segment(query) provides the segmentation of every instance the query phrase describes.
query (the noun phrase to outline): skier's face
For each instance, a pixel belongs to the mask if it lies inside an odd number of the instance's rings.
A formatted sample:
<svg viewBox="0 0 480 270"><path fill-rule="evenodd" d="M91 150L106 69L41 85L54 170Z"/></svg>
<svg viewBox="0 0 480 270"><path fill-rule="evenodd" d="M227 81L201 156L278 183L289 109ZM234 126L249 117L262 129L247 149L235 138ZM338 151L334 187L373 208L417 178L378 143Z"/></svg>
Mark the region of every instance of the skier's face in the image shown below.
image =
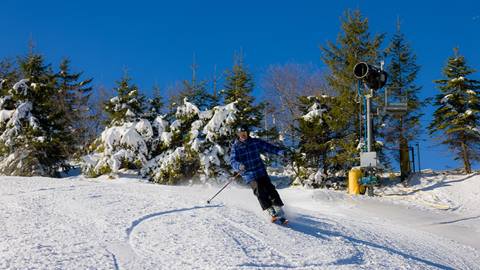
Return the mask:
<svg viewBox="0 0 480 270"><path fill-rule="evenodd" d="M243 142L244 141L248 138L248 132L245 131L241 131L237 133L237 134L239 138L239 140Z"/></svg>

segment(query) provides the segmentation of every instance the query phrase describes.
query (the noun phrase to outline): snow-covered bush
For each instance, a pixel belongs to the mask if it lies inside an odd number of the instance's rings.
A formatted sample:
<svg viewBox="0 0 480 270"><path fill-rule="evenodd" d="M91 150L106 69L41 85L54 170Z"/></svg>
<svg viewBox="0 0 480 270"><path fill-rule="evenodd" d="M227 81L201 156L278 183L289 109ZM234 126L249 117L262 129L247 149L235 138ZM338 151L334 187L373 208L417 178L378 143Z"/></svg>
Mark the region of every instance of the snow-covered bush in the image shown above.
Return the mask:
<svg viewBox="0 0 480 270"><path fill-rule="evenodd" d="M174 150L168 150L162 153L151 160L147 163L141 171L143 176L147 176L153 181L157 183L168 184L174 184L178 182L184 175L182 169L185 157L185 150L183 147L179 147Z"/></svg>
<svg viewBox="0 0 480 270"><path fill-rule="evenodd" d="M223 176L228 175L229 165L229 159L230 145L232 138L235 134L233 126L237 118L236 114L239 113L235 107L236 101L223 106L217 106L210 110L201 113L199 122L192 126L191 137L189 144L192 150L196 152L200 160L201 168L201 174L200 179L205 182L211 177ZM206 122L202 129L201 124Z"/></svg>
<svg viewBox="0 0 480 270"><path fill-rule="evenodd" d="M115 173L121 168L140 169L146 164L149 157L149 151L147 147L147 142L152 139L153 133L152 127L147 120L143 119L136 122L129 122L119 126L107 127L102 133L100 138L93 144L94 152L84 157L82 167L85 174L92 177L112 172Z"/></svg>
<svg viewBox="0 0 480 270"><path fill-rule="evenodd" d="M110 122L97 140L90 146L89 153L83 157L82 170L87 176L93 177L109 173L115 173L122 168L140 170L147 162L150 156L150 152L149 145L154 135L152 125L148 120L140 118L143 116L143 96L139 94L138 90L135 86L130 84L130 78L125 77L117 83L116 91L118 95L110 99L105 105L104 109L109 115Z"/></svg>
<svg viewBox="0 0 480 270"><path fill-rule="evenodd" d="M193 176L196 172L198 168L198 160L195 155L190 149L185 147L186 142L188 141L189 133L192 123L199 119L199 109L185 98L182 104L176 108L175 119L170 125L162 116L157 117L153 122L155 136L152 140L151 148L152 158L141 171L142 175L157 183L174 184L186 176Z"/></svg>
<svg viewBox="0 0 480 270"><path fill-rule="evenodd" d="M142 174L156 182L173 184L184 178L198 178L203 182L215 177L220 177L228 174L228 155L231 138L234 133L232 125L236 118L236 112L235 103L231 103L224 106L217 106L210 110L201 111L192 103L185 99L180 107L176 108L175 119L170 126L163 118L157 118L154 127L154 132L157 136L154 140L153 149L158 153L142 170Z"/></svg>

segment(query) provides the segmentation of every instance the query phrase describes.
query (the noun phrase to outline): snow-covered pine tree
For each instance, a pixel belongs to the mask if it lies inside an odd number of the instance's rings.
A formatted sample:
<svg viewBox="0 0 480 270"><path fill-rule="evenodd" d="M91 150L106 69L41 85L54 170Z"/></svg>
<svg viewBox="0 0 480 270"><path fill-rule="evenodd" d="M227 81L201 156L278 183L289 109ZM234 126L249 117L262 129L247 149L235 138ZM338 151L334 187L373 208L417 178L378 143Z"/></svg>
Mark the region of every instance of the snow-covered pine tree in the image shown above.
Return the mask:
<svg viewBox="0 0 480 270"><path fill-rule="evenodd" d="M229 155L231 144L231 138L235 133L234 125L237 118L238 111L236 108L236 101L223 106L216 106L211 110L204 111L200 112L200 119L193 124L190 133L189 147L198 154L200 162L200 181L205 182L209 179L214 178L223 179L229 175L230 168Z"/></svg>
<svg viewBox="0 0 480 270"><path fill-rule="evenodd" d="M70 129L75 135L73 144L69 146L70 155L77 153L85 153L85 147L93 138L90 137L93 132L89 132L89 122L91 117L88 104L92 88L90 85L92 79L80 80L82 73L73 73L70 69L70 62L67 58L61 62L59 71L56 75L57 98L58 100L57 105L64 114L64 125Z"/></svg>
<svg viewBox="0 0 480 270"><path fill-rule="evenodd" d="M55 96L57 92L54 73L49 66L44 64L42 55L30 53L27 57L20 59L20 73L23 79L13 85L6 95L1 97L0 104L0 123L0 174L9 175L32 176L36 175L49 176L57 176L59 170L67 168L68 147L73 141L73 134L64 124L63 120L64 115L57 105Z"/></svg>
<svg viewBox="0 0 480 270"><path fill-rule="evenodd" d="M423 114L420 109L425 106L425 102L420 100L418 96L421 88L415 84L416 77L420 68L416 63L416 56L412 51L410 45L406 42L405 37L400 31L400 27L398 24L397 31L393 37L389 46L385 51L390 60L386 70L389 75L389 77L386 89L390 98L390 102L403 102L407 99L408 110L405 114L398 116L386 114L383 120L385 125L381 132L389 149L395 149L393 155L400 163L401 178L404 179L410 174L409 143L417 139L421 131L420 119Z"/></svg>
<svg viewBox="0 0 480 270"><path fill-rule="evenodd" d="M233 124L236 118L235 102L224 106L217 106L210 110L200 111L196 105L190 102L185 98L181 105L176 108L175 119L171 125L160 115L154 122L154 146L151 151L156 152L153 159L149 161L142 171L143 175L158 183L174 184L183 179L199 178L203 183L213 178L222 178L229 174L229 156L230 138L234 133Z"/></svg>
<svg viewBox="0 0 480 270"><path fill-rule="evenodd" d="M108 115L109 116L107 122L110 126L121 124L134 121L140 118L144 113L145 97L139 93L139 90L137 86L131 83L131 78L127 74L123 74L125 75L117 82L117 86L114 90L117 94L117 96L113 97L105 104L104 108Z"/></svg>
<svg viewBox="0 0 480 270"><path fill-rule="evenodd" d="M480 152L480 81L468 77L476 71L467 65L465 57L458 54L458 49L455 49L455 55L449 58L447 64L443 70L444 79L435 81L441 93L435 96L434 104L436 108L433 119L429 126L430 134L438 134L441 143L447 145L451 150L455 151L455 160L463 160L464 169L466 173L472 173L472 161L479 160Z"/></svg>
<svg viewBox="0 0 480 270"><path fill-rule="evenodd" d="M126 74L121 80L117 82L117 87L114 89L117 95L112 98L106 103L104 108L109 117L106 128L101 135L90 147L91 153L83 158L82 170L88 176L93 177L109 173L116 173L121 168L139 170L146 164L149 157L149 151L147 143L153 136L153 131L151 123L146 119L141 118L144 114L144 97L140 94L138 89L135 85L131 84L131 80Z"/></svg>
<svg viewBox="0 0 480 270"><path fill-rule="evenodd" d="M326 46L322 46L323 53L322 58L323 62L329 67L330 74L327 78L328 83L337 93L339 103L338 106L332 107L332 115L336 120L334 129L339 133L344 132L338 141L336 146L337 150L336 156L342 166L343 173L347 171L352 167L359 163L359 149L357 147L362 136L359 132L361 126L359 114L361 112L362 100L357 93L358 81L353 75L353 68L359 62L366 62L370 64L378 64L381 54L379 50L384 38L384 34L371 36L369 29L368 19L363 17L358 9L353 11L347 10L341 20L341 27L342 31L338 36L336 44L329 41Z"/></svg>
<svg viewBox="0 0 480 270"><path fill-rule="evenodd" d="M304 178L301 180L306 180L305 183L313 187L319 187L323 185L323 181L328 177L328 174L336 169L334 149L335 141L335 133L331 126L335 119L330 115L331 107L335 106L335 98L329 96L323 95L321 96L306 96L298 98L301 104L299 109L303 114L298 120L298 131L300 138L299 145L299 152L302 153L301 160L296 160L300 167L298 178Z"/></svg>
<svg viewBox="0 0 480 270"><path fill-rule="evenodd" d="M157 117L153 125L156 128L151 151L154 155L152 161L151 159L142 170L142 175L149 178L154 182L166 184L173 184L185 177L191 177L195 174L199 167L199 161L195 154L190 148L186 147L186 143L190 140L190 130L194 124L199 118L200 111L196 105L189 102L187 98L184 98L183 103L176 108L175 119L171 124L161 116Z"/></svg>

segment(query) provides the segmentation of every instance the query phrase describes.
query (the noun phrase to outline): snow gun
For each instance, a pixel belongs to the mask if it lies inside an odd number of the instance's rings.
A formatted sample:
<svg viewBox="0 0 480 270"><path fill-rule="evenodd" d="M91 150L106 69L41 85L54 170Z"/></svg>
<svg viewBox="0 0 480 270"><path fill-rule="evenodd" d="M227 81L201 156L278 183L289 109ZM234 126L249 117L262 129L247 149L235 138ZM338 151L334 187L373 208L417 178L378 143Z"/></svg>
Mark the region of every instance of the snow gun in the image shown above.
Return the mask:
<svg viewBox="0 0 480 270"><path fill-rule="evenodd" d="M386 84L387 80L387 73L381 68L363 62L355 64L353 73L356 78L362 80L369 88L373 90L377 90L381 88Z"/></svg>
<svg viewBox="0 0 480 270"><path fill-rule="evenodd" d="M360 166L363 176L358 175L355 180L355 185L361 185L366 187L368 195L373 196L373 187L378 184L379 177L376 176L379 168L379 163L377 153L372 150L372 126L373 122L371 110L371 101L374 95L374 92L386 85L388 75L383 69L383 64L379 67L368 64L364 62L359 62L354 67L353 74L359 81L363 82L366 91L363 92L364 102L363 110L361 119L365 119L364 133L365 137L360 139L366 142L366 150L363 146L360 155ZM360 82L358 91L360 96L362 95L360 91ZM355 191L360 189L351 189ZM352 175L355 175L352 171Z"/></svg>

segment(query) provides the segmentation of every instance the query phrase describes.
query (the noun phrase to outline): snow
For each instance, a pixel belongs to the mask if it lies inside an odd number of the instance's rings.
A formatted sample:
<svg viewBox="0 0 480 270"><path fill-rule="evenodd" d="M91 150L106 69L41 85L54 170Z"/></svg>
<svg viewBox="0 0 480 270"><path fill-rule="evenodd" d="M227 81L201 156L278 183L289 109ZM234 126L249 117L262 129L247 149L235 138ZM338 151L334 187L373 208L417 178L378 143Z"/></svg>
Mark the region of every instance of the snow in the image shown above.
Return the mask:
<svg viewBox="0 0 480 270"><path fill-rule="evenodd" d="M128 161L134 163L147 164L148 154L147 142L153 135L153 128L147 120L142 119L136 122L129 122L119 126L107 127L102 133L100 139L101 151L97 149L97 151L83 157L83 170L88 174L94 175L97 173L101 172L103 167L108 166L114 174L120 169L123 161Z"/></svg>
<svg viewBox="0 0 480 270"><path fill-rule="evenodd" d="M185 157L185 151L184 147L179 147L174 150L168 150L164 152L152 159L148 161L146 165L142 168L141 173L143 175L150 175L153 181L164 181L162 174L167 174L180 169L181 164L180 160Z"/></svg>
<svg viewBox="0 0 480 270"><path fill-rule="evenodd" d="M467 92L467 93L471 95L476 95L476 92L472 90L469 89L465 91Z"/></svg>
<svg viewBox="0 0 480 270"><path fill-rule="evenodd" d="M27 84L30 81L27 79L23 79L18 82L14 84L13 89L14 90L21 95L26 96L28 92L28 88L29 88Z"/></svg>
<svg viewBox="0 0 480 270"><path fill-rule="evenodd" d="M135 113L133 113L129 108L125 114L125 116L130 117L135 117Z"/></svg>
<svg viewBox="0 0 480 270"><path fill-rule="evenodd" d="M114 96L116 97L112 97L110 100L111 103L118 103L120 100L118 96Z"/></svg>
<svg viewBox="0 0 480 270"><path fill-rule="evenodd" d="M440 102L443 103L444 103L448 102L449 98L453 95L452 94L448 94L446 95L442 98Z"/></svg>
<svg viewBox="0 0 480 270"><path fill-rule="evenodd" d="M232 102L224 106L216 106L213 110L213 116L208 122L203 129L203 133L206 134L206 139L211 142L214 142L217 138L221 136L230 135L232 131L231 125L235 122L236 118L236 114L238 111L236 107L236 102Z"/></svg>
<svg viewBox="0 0 480 270"><path fill-rule="evenodd" d="M0 266L3 269L227 269L477 269L480 260L479 175L454 175L425 173L423 177L414 179L411 194L380 197L351 196L339 191L287 188L278 190L287 205L285 210L291 221L289 227L270 224L249 189L232 184L208 205L206 201L220 187L153 185L127 176L111 180L106 178L86 179L80 176L61 179L34 177L0 177ZM435 195L440 201L450 203L454 208L447 210L439 210L419 201ZM385 193L402 192L401 186L394 186L378 191Z"/></svg>
<svg viewBox="0 0 480 270"><path fill-rule="evenodd" d="M167 125L168 127L168 123L165 119L164 121L164 117L160 116L157 116L154 121L153 123L153 127L155 127L158 131L159 135L160 134L165 131L166 131Z"/></svg>
<svg viewBox="0 0 480 270"><path fill-rule="evenodd" d="M310 121L308 122L314 121L314 119L320 118L320 122L321 124L322 120L321 118L323 113L324 112L328 111L324 108L321 108L321 106L319 103L315 102L308 110L308 113L302 116L302 118L306 121Z"/></svg>
<svg viewBox="0 0 480 270"><path fill-rule="evenodd" d="M420 206L431 207L463 213L467 215L474 215L480 213L478 207L480 204L480 175L476 174L466 175L456 175L437 173L429 171L422 173L421 177L417 173L409 183L409 187L404 187L400 185L385 188L379 193L386 196L401 196L403 202L408 201L415 201Z"/></svg>
<svg viewBox="0 0 480 270"><path fill-rule="evenodd" d="M144 137L147 138L149 138L153 136L153 130L151 125L149 121L145 119L141 119L140 121L136 123L135 128L136 131Z"/></svg>
<svg viewBox="0 0 480 270"><path fill-rule="evenodd" d="M463 81L466 79L462 76L459 76L461 77L451 79L451 82Z"/></svg>
<svg viewBox="0 0 480 270"><path fill-rule="evenodd" d="M0 123L4 123L8 121L12 116L14 112L14 110L0 110Z"/></svg>
<svg viewBox="0 0 480 270"><path fill-rule="evenodd" d="M29 102L23 102L19 104L15 110L11 111L2 110L0 116L1 120L7 120L6 125L7 129L0 135L0 140L7 145L11 145L13 138L19 133L22 128L22 121L26 120L33 129L39 129L38 121L31 113L32 107L33 109L32 103L28 101Z"/></svg>
<svg viewBox="0 0 480 270"><path fill-rule="evenodd" d="M182 105L178 107L177 106L176 117L179 117L187 115L198 114L199 112L199 110L197 106L192 103L188 102L188 99L185 97Z"/></svg>

